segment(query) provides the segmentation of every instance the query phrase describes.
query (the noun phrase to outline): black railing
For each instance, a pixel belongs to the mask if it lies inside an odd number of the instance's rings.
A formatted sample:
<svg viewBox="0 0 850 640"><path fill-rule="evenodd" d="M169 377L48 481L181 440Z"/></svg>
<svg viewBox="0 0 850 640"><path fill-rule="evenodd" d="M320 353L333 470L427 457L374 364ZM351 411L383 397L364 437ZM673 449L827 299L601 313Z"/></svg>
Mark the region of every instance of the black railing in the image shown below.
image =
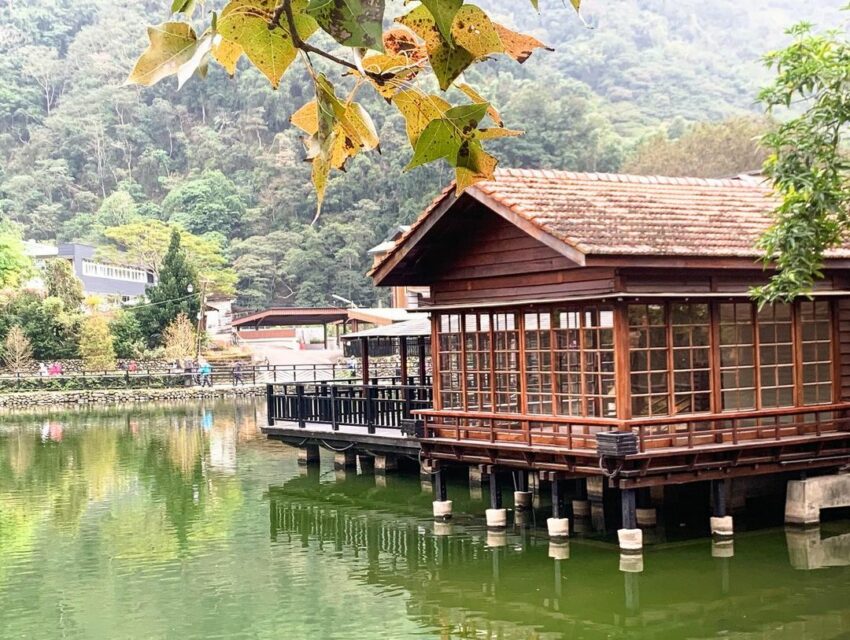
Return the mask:
<svg viewBox="0 0 850 640"><path fill-rule="evenodd" d="M430 385L401 384L358 384L348 381L331 381L333 382L273 384L268 385L267 394L268 425L274 425L277 420L295 423L303 429L308 424L328 425L334 430L339 430L340 426L365 427L369 433L375 433L376 429L402 429L404 420L411 420L413 411L432 408L432 389ZM398 379L388 379L392 382Z"/></svg>

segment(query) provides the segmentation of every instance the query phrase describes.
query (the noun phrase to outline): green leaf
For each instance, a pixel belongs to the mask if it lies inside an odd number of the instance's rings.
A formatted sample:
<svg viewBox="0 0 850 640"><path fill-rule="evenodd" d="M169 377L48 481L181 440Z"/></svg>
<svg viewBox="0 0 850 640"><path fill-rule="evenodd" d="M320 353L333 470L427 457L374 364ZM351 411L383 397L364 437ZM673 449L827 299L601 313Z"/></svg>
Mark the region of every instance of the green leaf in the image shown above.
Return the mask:
<svg viewBox="0 0 850 640"><path fill-rule="evenodd" d="M538 0L531 0L531 3L534 9L539 11Z"/></svg>
<svg viewBox="0 0 850 640"><path fill-rule="evenodd" d="M269 28L277 0L232 0L223 10L218 20L218 31L222 38L239 46L251 61L269 80L273 87L277 88L284 73L296 57L296 50L288 29L281 25ZM296 27L301 38L306 40L317 28L315 21L303 12L308 0L293 0L292 6Z"/></svg>
<svg viewBox="0 0 850 640"><path fill-rule="evenodd" d="M363 47L383 52L382 27L385 4L384 0L311 0L306 9L307 13L315 18L319 25L339 43L351 47Z"/></svg>
<svg viewBox="0 0 850 640"><path fill-rule="evenodd" d="M430 122L421 133L414 147L414 155L405 170L411 169L421 165L444 157L452 166L456 166L459 153L462 145L474 135L478 123L485 115L489 105L485 103L458 106L447 110L442 118Z"/></svg>
<svg viewBox="0 0 850 640"><path fill-rule="evenodd" d="M431 14L438 29L445 40L450 43L453 42L452 37L452 24L456 14L463 4L464 0L421 0L422 4L426 7Z"/></svg>
<svg viewBox="0 0 850 640"><path fill-rule="evenodd" d="M444 119L438 119L429 123L419 137L415 146L413 158L404 170L409 170L421 165L443 158L451 159L453 165L463 140L457 129Z"/></svg>
<svg viewBox="0 0 850 640"><path fill-rule="evenodd" d="M450 108L450 104L440 96L421 93L420 91L411 89L398 92L393 98L393 103L405 119L407 134L411 145L415 146L418 139L425 127L433 120L441 118Z"/></svg>
<svg viewBox="0 0 850 640"><path fill-rule="evenodd" d="M180 67L191 59L197 46L197 37L190 24L182 22L167 22L159 25L148 27L149 47L142 53L128 78L127 82L147 86L152 86L163 78L176 73Z"/></svg>
<svg viewBox="0 0 850 640"><path fill-rule="evenodd" d="M171 7L171 13L183 13L189 16L193 13L196 5L196 0L173 0Z"/></svg>

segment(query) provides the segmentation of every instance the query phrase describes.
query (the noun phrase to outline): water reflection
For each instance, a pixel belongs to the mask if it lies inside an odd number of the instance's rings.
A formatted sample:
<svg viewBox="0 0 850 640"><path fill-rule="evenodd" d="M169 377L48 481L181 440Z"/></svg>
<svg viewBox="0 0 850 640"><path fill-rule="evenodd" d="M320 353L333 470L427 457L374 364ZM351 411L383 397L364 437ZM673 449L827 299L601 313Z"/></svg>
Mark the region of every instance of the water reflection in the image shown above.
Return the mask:
<svg viewBox="0 0 850 640"><path fill-rule="evenodd" d="M707 539L661 544L638 555L620 555L615 547L593 539L547 540L543 510L522 512L505 532L486 531L481 519L487 496L462 482L450 487L456 518L447 524L431 521L431 486L423 488L417 476L358 474L351 471L337 479L329 455L320 466L298 467L294 451L260 438L256 427L263 408L250 402L215 403L10 414L0 417L0 637L40 638L424 638L666 638L755 637L832 638L850 634L850 523L832 522L814 530L773 530L742 534L722 545ZM584 525L589 533L601 525L597 496L592 495Z"/></svg>
<svg viewBox="0 0 850 640"><path fill-rule="evenodd" d="M552 543L526 523L504 531L487 531L478 520L462 514L475 510L476 504L454 505L462 513L450 524L423 520L420 516L427 508L427 497L416 491L416 479L393 478L390 486L382 490L362 477L327 483L304 476L269 489L272 541L297 541L343 558L365 559L364 581L390 589L402 589L411 593L409 612L425 625L440 628L442 637L494 637L507 638L578 637L588 638L677 637L772 637L782 629L794 629L794 634L782 637L830 638L850 632L847 604L850 591L847 571L812 572L803 579L798 570L850 565L850 532L821 540L819 531L764 531L740 535L734 542L705 539L660 546L639 555L620 554L610 546L586 538Z"/></svg>

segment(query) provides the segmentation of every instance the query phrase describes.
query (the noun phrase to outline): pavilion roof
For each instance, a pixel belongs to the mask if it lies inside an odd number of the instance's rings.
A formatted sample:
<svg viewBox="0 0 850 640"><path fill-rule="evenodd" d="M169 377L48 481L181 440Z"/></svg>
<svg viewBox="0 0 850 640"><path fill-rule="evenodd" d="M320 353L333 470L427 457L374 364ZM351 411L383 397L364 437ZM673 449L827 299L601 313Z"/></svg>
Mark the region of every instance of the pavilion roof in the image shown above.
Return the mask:
<svg viewBox="0 0 850 640"><path fill-rule="evenodd" d="M431 332L431 325L429 317L425 314L416 314L416 318L383 326L380 326L356 332L347 333L340 336L341 340L350 340L364 337L369 338L407 337L426 336L430 336Z"/></svg>
<svg viewBox="0 0 850 640"><path fill-rule="evenodd" d="M724 179L689 178L521 169L497 169L494 180L476 183L460 196L474 198L501 215L526 223L579 255L715 257L756 258L760 255L754 244L772 222L771 213L776 203L769 185L759 176L747 175ZM382 261L373 270L374 274L399 251L433 215L448 211L457 199L450 184L425 210ZM827 252L827 258L850 258L850 245Z"/></svg>

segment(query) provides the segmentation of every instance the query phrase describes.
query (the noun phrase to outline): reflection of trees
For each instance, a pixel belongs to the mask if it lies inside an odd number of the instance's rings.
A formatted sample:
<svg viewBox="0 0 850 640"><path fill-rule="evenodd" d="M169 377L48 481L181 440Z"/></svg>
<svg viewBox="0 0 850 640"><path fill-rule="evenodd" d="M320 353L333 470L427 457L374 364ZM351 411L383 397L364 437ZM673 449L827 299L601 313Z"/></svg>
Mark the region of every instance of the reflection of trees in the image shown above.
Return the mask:
<svg viewBox="0 0 850 640"><path fill-rule="evenodd" d="M0 573L8 556L30 545L41 527L57 529L49 534L76 533L85 517L99 518L105 544L116 558L166 559L199 543L228 536L234 516L243 503L242 486L235 478L219 477L203 465L207 445L195 404L155 408L133 407L131 412L108 407L102 411L70 411L50 415L50 421L64 428L61 442L42 440L41 427L44 417L7 415L0 430ZM233 409L228 407L226 423L232 428ZM104 508L88 509L95 502Z"/></svg>

